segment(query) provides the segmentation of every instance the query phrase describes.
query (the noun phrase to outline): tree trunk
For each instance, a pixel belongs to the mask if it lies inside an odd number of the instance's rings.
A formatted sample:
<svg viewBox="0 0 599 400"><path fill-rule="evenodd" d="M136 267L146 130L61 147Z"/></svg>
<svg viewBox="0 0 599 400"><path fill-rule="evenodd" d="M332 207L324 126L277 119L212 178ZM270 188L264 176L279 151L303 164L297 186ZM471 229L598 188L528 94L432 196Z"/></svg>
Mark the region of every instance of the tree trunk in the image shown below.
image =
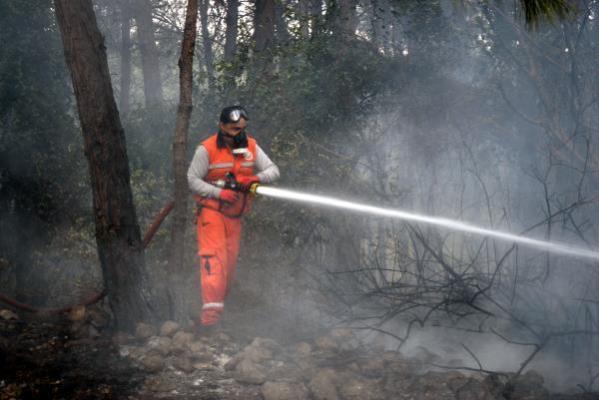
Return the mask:
<svg viewBox="0 0 599 400"><path fill-rule="evenodd" d="M182 289L185 285L186 280L183 275L184 265L184 243L187 220L187 198L189 194L186 176L186 170L187 140L190 116L192 109L192 72L194 49L197 28L196 24L198 13L198 0L188 0L181 52L179 60L180 78L180 95L173 146L173 165L175 185L174 190L174 211L171 235L169 269L171 281L169 295L171 310L171 317L179 321L185 321L188 317L186 306L189 302Z"/></svg>
<svg viewBox="0 0 599 400"><path fill-rule="evenodd" d="M233 61L236 55L237 51L238 22L238 14L239 0L228 0L227 3L226 26L225 41L224 58L225 62L229 63Z"/></svg>
<svg viewBox="0 0 599 400"><path fill-rule="evenodd" d="M275 26L277 43L283 45L289 43L291 39L287 26L285 18L285 14L286 10L287 2L282 0L278 0L275 5Z"/></svg>
<svg viewBox="0 0 599 400"><path fill-rule="evenodd" d="M323 0L305 0L310 2L309 3L310 10L309 10L311 22L312 35L313 37L318 36L319 32L322 31L323 26L322 19L322 12Z"/></svg>
<svg viewBox="0 0 599 400"><path fill-rule="evenodd" d="M201 24L202 39L204 54L204 58L208 80L209 88L211 92L214 87L214 59L212 49L212 40L209 33L208 26L208 6L209 0L200 0L199 9ZM184 37L185 39L185 32Z"/></svg>
<svg viewBox="0 0 599 400"><path fill-rule="evenodd" d="M356 11L357 4L357 0L330 0L328 5L329 5L327 12L327 25L334 35L345 37L350 37L354 35L356 31L358 22Z"/></svg>
<svg viewBox="0 0 599 400"><path fill-rule="evenodd" d="M254 28L255 51L258 53L264 52L272 46L274 40L275 22L275 0L257 0L255 3Z"/></svg>
<svg viewBox="0 0 599 400"><path fill-rule="evenodd" d="M372 10L371 14L372 38L378 49L385 51L386 49L386 36L388 27L385 20L385 8L386 4L383 3L383 0L373 0L371 3Z"/></svg>
<svg viewBox="0 0 599 400"><path fill-rule="evenodd" d="M121 0L121 63L120 92L120 113L125 114L129 113L130 97L131 69L131 52L130 29L130 13L129 0Z"/></svg>
<svg viewBox="0 0 599 400"><path fill-rule="evenodd" d="M71 73L84 142L84 149L88 162L92 188L97 247L105 284L117 327L121 329L132 329L136 320L150 320L153 316L149 301L150 297L139 229L130 186L130 174L124 134L113 94L103 39L98 29L91 0L55 0L56 17L62 34L66 63Z"/></svg>
<svg viewBox="0 0 599 400"><path fill-rule="evenodd" d="M224 59L226 66L223 77L224 83L224 87L223 98L226 103L233 101L231 98L235 87L235 78L239 72L239 68L234 62L237 55L237 43L239 11L239 0L227 0L226 26L224 52Z"/></svg>
<svg viewBox="0 0 599 400"><path fill-rule="evenodd" d="M152 6L150 0L136 0L135 15L137 26L138 38L142 61L142 68L144 84L144 91L146 107L152 107L161 104L163 97L162 82L160 76L158 50L156 44L152 19Z"/></svg>
<svg viewBox="0 0 599 400"><path fill-rule="evenodd" d="M299 16L300 22L300 30L299 30L301 38L304 39L308 38L310 34L310 20L311 20L310 16L311 0L298 0L297 5L297 12Z"/></svg>

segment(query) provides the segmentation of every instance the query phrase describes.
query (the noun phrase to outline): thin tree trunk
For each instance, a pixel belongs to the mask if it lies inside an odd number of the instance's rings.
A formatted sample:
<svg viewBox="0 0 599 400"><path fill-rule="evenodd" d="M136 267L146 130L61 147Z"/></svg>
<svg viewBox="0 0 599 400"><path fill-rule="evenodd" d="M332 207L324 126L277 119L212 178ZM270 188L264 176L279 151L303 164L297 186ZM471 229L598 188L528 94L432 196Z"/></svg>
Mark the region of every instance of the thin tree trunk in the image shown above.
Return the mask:
<svg viewBox="0 0 599 400"><path fill-rule="evenodd" d="M229 63L233 61L236 55L237 51L238 22L238 14L239 0L228 0L227 3L226 26L225 41L224 58L225 62Z"/></svg>
<svg viewBox="0 0 599 400"><path fill-rule="evenodd" d="M159 67L159 62L158 51L155 40L154 27L152 20L152 6L150 0L136 0L135 17L137 24L138 37L142 61L142 68L144 84L144 91L146 108L158 105L163 101L163 95L162 84Z"/></svg>
<svg viewBox="0 0 599 400"><path fill-rule="evenodd" d="M255 3L254 28L255 51L258 53L264 52L272 46L274 40L275 22L275 0L257 0Z"/></svg>
<svg viewBox="0 0 599 400"><path fill-rule="evenodd" d="M125 114L129 113L130 99L131 69L131 59L130 22L130 13L129 0L121 0L121 62L120 97L120 113Z"/></svg>
<svg viewBox="0 0 599 400"><path fill-rule="evenodd" d="M371 22L373 43L375 43L378 49L384 49L385 35L385 31L387 27L385 23L385 12L384 5L382 0L372 0L371 4L372 10L370 18L371 18Z"/></svg>
<svg viewBox="0 0 599 400"><path fill-rule="evenodd" d="M194 49L197 31L196 24L198 13L198 0L189 0L187 5L186 16L181 53L179 60L180 78L180 95L173 146L173 165L175 185L174 190L174 211L171 235L169 266L171 281L169 294L171 309L171 317L180 321L185 321L188 317L186 306L189 302L182 288L185 282L182 272L184 264L184 242L187 219L187 204L188 190L186 176L187 139L192 106L192 72Z"/></svg>
<svg viewBox="0 0 599 400"><path fill-rule="evenodd" d="M84 142L84 149L88 162L92 188L97 247L105 284L117 327L121 329L132 329L136 320L147 320L153 317L149 301L150 297L148 286L140 234L130 186L130 174L124 136L111 84L103 38L98 29L91 0L54 0L56 15L61 32L66 61L71 73Z"/></svg>
<svg viewBox="0 0 599 400"><path fill-rule="evenodd" d="M232 101L232 93L234 93L235 83L235 78L238 73L238 67L234 62L237 55L237 38L238 34L239 4L239 0L228 0L227 3L226 24L224 54L224 59L226 66L223 77L224 81L224 88L223 99L228 103Z"/></svg>
<svg viewBox="0 0 599 400"><path fill-rule="evenodd" d="M291 38L287 26L285 19L285 14L286 10L287 2L283 0L277 0L275 6L275 22L276 38L278 43L284 45L290 42Z"/></svg>
<svg viewBox="0 0 599 400"><path fill-rule="evenodd" d="M209 88L212 92L214 85L214 60L212 48L212 40L209 33L208 26L208 6L209 0L199 0L199 9L201 24L202 41L203 45L204 54L204 58L208 79Z"/></svg>
<svg viewBox="0 0 599 400"><path fill-rule="evenodd" d="M320 16L322 4L322 0L298 0L297 4L297 8L300 19L300 33L302 38L309 38L312 30L312 35L318 24L318 20Z"/></svg>
<svg viewBox="0 0 599 400"><path fill-rule="evenodd" d="M311 19L312 37L317 36L322 29L322 10L323 0L305 0L310 2L310 11Z"/></svg>
<svg viewBox="0 0 599 400"><path fill-rule="evenodd" d="M357 0L329 0L326 20L328 26L332 31L334 35L345 37L350 37L354 35L357 28L358 21L356 12Z"/></svg>
<svg viewBox="0 0 599 400"><path fill-rule="evenodd" d="M297 10L300 20L300 36L304 39L309 37L310 31L310 12L311 0L298 0L297 5Z"/></svg>

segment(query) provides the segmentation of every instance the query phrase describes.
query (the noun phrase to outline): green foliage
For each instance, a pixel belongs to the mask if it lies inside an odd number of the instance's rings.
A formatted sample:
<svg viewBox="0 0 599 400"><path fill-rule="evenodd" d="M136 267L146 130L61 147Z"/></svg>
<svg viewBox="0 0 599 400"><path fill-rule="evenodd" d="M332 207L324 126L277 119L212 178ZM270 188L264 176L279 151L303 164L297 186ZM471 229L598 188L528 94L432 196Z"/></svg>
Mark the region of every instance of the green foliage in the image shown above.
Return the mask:
<svg viewBox="0 0 599 400"><path fill-rule="evenodd" d="M55 24L50 1L20 1L16 2L3 2L0 6L0 36L3 42L0 52L0 117L0 168L4 181L1 191L3 200L14 198L19 206L44 220L60 219L60 209L76 205L82 195L77 185L85 171L82 167L81 141L74 122L72 97L64 64L59 33Z"/></svg>
<svg viewBox="0 0 599 400"><path fill-rule="evenodd" d="M44 287L42 265L34 260L48 262L47 244L60 238L53 237L62 225L84 216L83 226L90 223L90 202L86 168L83 156L81 137L74 118L74 105L67 71L64 64L62 46L50 1L26 0L0 2L0 37L2 41L0 48L0 87L0 257L6 258L15 269L18 281L27 281L29 288ZM82 256L78 245L69 248L74 257ZM37 250L42 256L32 256L32 249Z"/></svg>

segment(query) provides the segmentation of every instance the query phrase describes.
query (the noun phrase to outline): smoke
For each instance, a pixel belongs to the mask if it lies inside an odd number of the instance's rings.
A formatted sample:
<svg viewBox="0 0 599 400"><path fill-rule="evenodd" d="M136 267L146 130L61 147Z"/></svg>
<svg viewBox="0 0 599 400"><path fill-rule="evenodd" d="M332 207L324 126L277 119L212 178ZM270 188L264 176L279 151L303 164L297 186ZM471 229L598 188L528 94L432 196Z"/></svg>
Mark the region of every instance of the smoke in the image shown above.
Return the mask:
<svg viewBox="0 0 599 400"><path fill-rule="evenodd" d="M325 31L277 50L272 64L256 66L252 63L251 31L240 31L238 57L229 65L217 65L216 88L208 84L203 48L198 46L190 149L215 130L218 112L232 97L246 105L251 116L249 130L282 170L281 187L351 199L381 207L443 217L507 232L523 232L540 240L594 248L598 241L595 140L597 121L597 51L597 19L582 20L597 10L553 26L541 25L536 33L523 30L509 11L467 3L465 9L445 0L393 6L393 2L379 1L381 11L361 2L357 36L346 41ZM435 363L478 367L461 344L465 344L488 370L516 371L534 346L514 345L492 331L514 341L544 346L528 367L545 373L547 384L573 386L585 370L596 372L597 266L593 261L571 258L472 235L260 198L252 215L246 218L237 278L229 302L231 323L242 317L255 334L275 333L292 340L332 324L354 325L359 320L403 338L411 321L417 320L400 350L409 356L422 355L422 347L439 356ZM1 198L3 209L17 202L26 221L39 204L49 204L65 218L19 230L19 237L52 236L38 250L36 262L49 267L48 279L83 281L88 286L101 280L93 262L93 229L79 135L71 117L75 114L55 25L36 13L41 20L34 35L16 35L2 65L3 76L32 78L32 83L1 92L20 93L33 104L4 98L1 105L11 104L11 125L0 132L2 161L15 159L37 183L33 185L20 173L14 188L36 188L32 205L23 199L30 191ZM145 109L140 53L132 46L131 112L121 115L126 132L136 206L142 226L146 226L170 196L170 139L178 81L177 59L184 2L164 2L154 10L164 102L158 107ZM119 94L120 45L119 9L114 1L97 2L99 22L104 31L115 90ZM13 223L1 212L2 248L0 255L0 281L3 287L14 285L3 260L20 252ZM157 281L164 279L168 222L148 250L148 267ZM195 232L189 224L186 252L190 303L199 303ZM212 9L209 15L216 59L224 42L222 9ZM25 49L47 50L51 66L31 60L10 64ZM12 22L17 33L27 26L33 7ZM235 74L235 87L219 92L227 73ZM40 46L37 37L51 33L53 47ZM385 345L394 350L400 343L386 334ZM244 9L244 23L251 25L251 7ZM36 185L50 175L57 186ZM286 17L294 28L300 24L291 11ZM7 188L3 163L0 193ZM379 12L384 21L368 19ZM3 85L19 80L3 79Z"/></svg>

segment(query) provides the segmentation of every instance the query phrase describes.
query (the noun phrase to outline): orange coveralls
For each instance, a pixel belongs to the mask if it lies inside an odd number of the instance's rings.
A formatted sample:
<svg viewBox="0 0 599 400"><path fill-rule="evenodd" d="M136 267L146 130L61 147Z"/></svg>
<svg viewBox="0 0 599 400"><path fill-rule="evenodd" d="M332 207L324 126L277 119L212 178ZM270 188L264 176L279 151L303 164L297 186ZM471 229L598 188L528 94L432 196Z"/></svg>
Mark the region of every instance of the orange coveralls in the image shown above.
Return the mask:
<svg viewBox="0 0 599 400"><path fill-rule="evenodd" d="M197 233L201 272L202 309L200 318L202 325L212 325L217 323L224 308L224 302L235 273L240 241L242 223L241 219L242 215L248 212L251 206L251 198L247 193L243 193L237 202L229 205L218 200L194 195L196 201L201 210L197 217ZM228 172L232 172L236 176L254 174L254 162L256 155L256 141L248 136L248 151L245 155L233 155L229 147L221 148L217 147L217 135L213 135L202 143L208 152L210 165L208 175L204 178L208 182L214 182L225 177Z"/></svg>

